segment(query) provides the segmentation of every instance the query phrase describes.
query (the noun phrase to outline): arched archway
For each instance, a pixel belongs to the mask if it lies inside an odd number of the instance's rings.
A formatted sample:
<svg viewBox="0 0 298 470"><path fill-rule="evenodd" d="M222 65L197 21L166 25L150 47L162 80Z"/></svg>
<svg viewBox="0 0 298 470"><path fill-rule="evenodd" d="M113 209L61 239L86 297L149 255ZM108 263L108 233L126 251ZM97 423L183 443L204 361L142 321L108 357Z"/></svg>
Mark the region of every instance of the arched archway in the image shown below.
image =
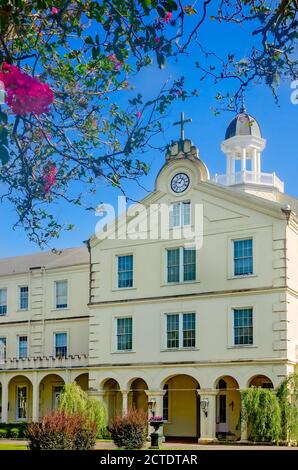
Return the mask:
<svg viewBox="0 0 298 470"><path fill-rule="evenodd" d="M256 387L272 389L274 388L271 379L264 375L259 374L261 375L256 375L249 380L248 382L248 386L250 387L254 386Z"/></svg>
<svg viewBox="0 0 298 470"><path fill-rule="evenodd" d="M88 373L84 373L79 375L75 378L75 382L80 386L83 391L87 391L88 390L89 380L89 375Z"/></svg>
<svg viewBox="0 0 298 470"><path fill-rule="evenodd" d="M32 420L32 409L33 389L32 384L28 377L21 375L17 375L12 378L9 382L8 387L8 422L21 421L28 421Z"/></svg>
<svg viewBox="0 0 298 470"><path fill-rule="evenodd" d="M223 376L216 380L216 387L218 390L218 394L216 398L216 434L219 439L227 439L235 440L240 438L240 428L239 424L241 405L241 399L238 381L230 376Z"/></svg>
<svg viewBox="0 0 298 470"><path fill-rule="evenodd" d="M65 384L63 378L56 374L48 374L42 379L39 385L40 407L39 416L43 416L48 413L58 408L59 396Z"/></svg>
<svg viewBox="0 0 298 470"><path fill-rule="evenodd" d="M200 398L197 392L200 386L197 380L191 376L183 374L173 376L163 381L162 386L165 392L163 399L163 417L167 420L167 424L164 425L164 435L170 438L181 437L198 438L200 435Z"/></svg>
<svg viewBox="0 0 298 470"><path fill-rule="evenodd" d="M104 393L103 398L106 406L107 414L107 420L109 424L115 416L122 414L122 395L120 389L119 383L114 379L110 378L103 383L102 388Z"/></svg>
<svg viewBox="0 0 298 470"><path fill-rule="evenodd" d="M145 390L148 390L148 386L144 379L140 378L136 378L131 382L130 389L128 396L128 407L131 408L141 409L145 411L146 413L148 410L148 401L147 396Z"/></svg>

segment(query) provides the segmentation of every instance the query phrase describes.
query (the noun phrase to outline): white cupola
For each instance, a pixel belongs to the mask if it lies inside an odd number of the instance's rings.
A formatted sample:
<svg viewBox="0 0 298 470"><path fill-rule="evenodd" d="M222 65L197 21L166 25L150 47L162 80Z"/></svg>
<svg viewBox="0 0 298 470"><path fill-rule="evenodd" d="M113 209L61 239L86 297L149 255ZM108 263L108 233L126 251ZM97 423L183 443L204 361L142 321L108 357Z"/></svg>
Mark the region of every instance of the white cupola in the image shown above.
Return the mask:
<svg viewBox="0 0 298 470"><path fill-rule="evenodd" d="M261 167L261 154L266 145L266 140L262 138L261 130L257 120L247 113L243 102L240 112L230 123L226 131L225 138L221 145L221 149L226 156L226 174L222 175L215 175L212 181L228 186L235 186L248 192L253 193L284 192L284 184L275 173L263 173Z"/></svg>

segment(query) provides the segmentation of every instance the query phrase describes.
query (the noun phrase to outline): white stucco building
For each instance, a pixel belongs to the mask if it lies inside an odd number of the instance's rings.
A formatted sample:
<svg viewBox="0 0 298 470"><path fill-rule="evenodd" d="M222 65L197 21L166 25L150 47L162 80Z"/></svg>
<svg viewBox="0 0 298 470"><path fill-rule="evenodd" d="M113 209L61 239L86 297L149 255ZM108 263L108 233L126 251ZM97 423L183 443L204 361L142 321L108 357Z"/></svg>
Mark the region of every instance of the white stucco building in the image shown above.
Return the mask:
<svg viewBox="0 0 298 470"><path fill-rule="evenodd" d="M192 141L182 138L171 146L156 181L154 190L141 202L143 206L133 206L128 216L108 225L105 237L92 236L85 247L51 253L0 260L0 341L3 345L0 372L2 396L2 421L37 419L56 404L60 388L64 382L76 380L92 395L105 400L110 418L132 406L148 409L148 405L167 420L163 430L165 436L192 438L210 442L220 435L239 439L240 389L253 385L275 388L288 374L297 370L298 316L298 201L284 193L284 185L276 175L262 172L262 152L266 144L257 121L249 116L243 109L229 125L221 147L227 159L227 174L211 176ZM150 228L169 225L169 237L149 234Z"/></svg>

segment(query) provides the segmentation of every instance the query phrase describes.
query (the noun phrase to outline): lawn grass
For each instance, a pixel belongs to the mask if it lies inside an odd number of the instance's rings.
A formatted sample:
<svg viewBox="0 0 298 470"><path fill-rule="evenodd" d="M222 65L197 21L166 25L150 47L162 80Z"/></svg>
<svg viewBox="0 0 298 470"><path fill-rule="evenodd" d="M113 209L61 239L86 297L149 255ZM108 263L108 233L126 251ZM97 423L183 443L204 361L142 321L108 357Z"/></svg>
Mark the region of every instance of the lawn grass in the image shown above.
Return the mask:
<svg viewBox="0 0 298 470"><path fill-rule="evenodd" d="M0 442L0 451L3 450L27 450L27 447L28 446L15 443L9 443L1 444Z"/></svg>

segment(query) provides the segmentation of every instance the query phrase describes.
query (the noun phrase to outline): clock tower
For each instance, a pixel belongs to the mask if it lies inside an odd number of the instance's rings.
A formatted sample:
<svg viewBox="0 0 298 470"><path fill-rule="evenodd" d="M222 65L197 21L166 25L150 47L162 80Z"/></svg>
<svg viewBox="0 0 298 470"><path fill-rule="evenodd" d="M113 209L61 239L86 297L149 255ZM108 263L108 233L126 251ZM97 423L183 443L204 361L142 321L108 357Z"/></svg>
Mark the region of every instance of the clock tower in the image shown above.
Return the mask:
<svg viewBox="0 0 298 470"><path fill-rule="evenodd" d="M183 196L190 190L192 186L197 184L201 181L205 181L209 180L209 172L207 167L203 161L199 158L199 150L190 139L185 138L184 128L185 124L191 122L191 119L185 119L184 113L181 113L180 121L173 123L180 126L180 139L171 143L167 149L166 156L166 160L157 177L155 188L176 197Z"/></svg>

